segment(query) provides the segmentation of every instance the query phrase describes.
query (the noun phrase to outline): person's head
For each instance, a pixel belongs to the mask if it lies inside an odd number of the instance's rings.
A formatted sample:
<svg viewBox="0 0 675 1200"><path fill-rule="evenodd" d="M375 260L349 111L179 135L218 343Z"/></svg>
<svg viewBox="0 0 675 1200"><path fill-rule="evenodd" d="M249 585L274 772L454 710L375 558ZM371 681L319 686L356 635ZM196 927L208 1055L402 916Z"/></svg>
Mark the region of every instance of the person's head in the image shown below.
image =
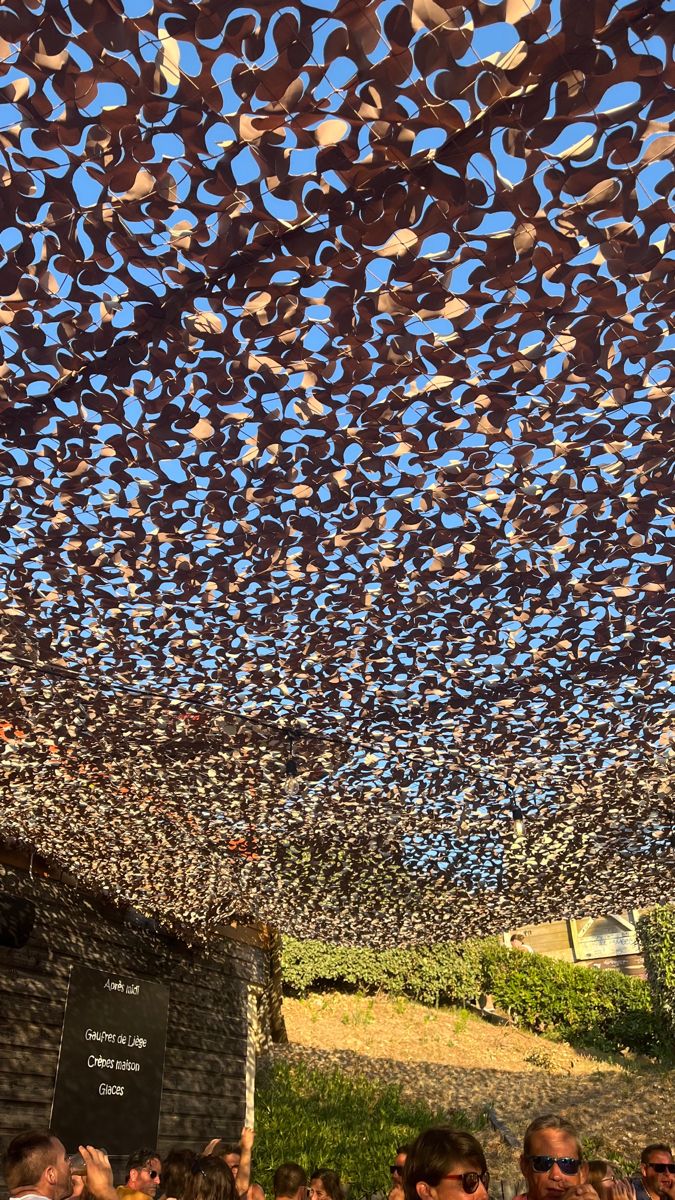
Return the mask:
<svg viewBox="0 0 675 1200"><path fill-rule="evenodd" d="M280 1165L275 1171L273 1181L274 1197L280 1200L302 1200L307 1186L307 1173L298 1163L288 1162Z"/></svg>
<svg viewBox="0 0 675 1200"><path fill-rule="evenodd" d="M405 1200L466 1200L466 1196L474 1196L476 1200L487 1200L489 1179L485 1157L482 1147L473 1135L453 1129L449 1126L438 1126L423 1131L414 1142L407 1155L403 1175Z"/></svg>
<svg viewBox="0 0 675 1200"><path fill-rule="evenodd" d="M25 1189L53 1200L65 1200L72 1192L71 1164L62 1143L48 1132L30 1131L19 1135L10 1142L3 1157L2 1168L7 1188L12 1196Z"/></svg>
<svg viewBox="0 0 675 1200"><path fill-rule="evenodd" d="M601 1200L608 1200L609 1192L609 1187L616 1179L615 1172L612 1164L606 1160L590 1160L588 1163L588 1181L597 1193Z"/></svg>
<svg viewBox="0 0 675 1200"><path fill-rule="evenodd" d="M161 1191L162 1195L173 1200L183 1200L192 1171L192 1167L197 1157L196 1153L189 1149L181 1149L177 1148L171 1150L162 1163L162 1182Z"/></svg>
<svg viewBox="0 0 675 1200"><path fill-rule="evenodd" d="M545 1114L534 1119L525 1132L523 1153L520 1160L521 1170L526 1180L529 1200L553 1200L566 1190L587 1182L588 1166L584 1161L579 1136L571 1122L556 1114Z"/></svg>
<svg viewBox="0 0 675 1200"><path fill-rule="evenodd" d="M663 1192L663 1182L665 1177L675 1177L675 1170L671 1148L666 1143L654 1143L645 1147L641 1154L641 1160L640 1171L646 1188L653 1196L661 1196Z"/></svg>
<svg viewBox="0 0 675 1200"><path fill-rule="evenodd" d="M236 1191L233 1173L228 1165L218 1156L196 1157L192 1167L185 1194L183 1200L236 1200Z"/></svg>
<svg viewBox="0 0 675 1200"><path fill-rule="evenodd" d="M393 1187L397 1186L402 1187L403 1171L408 1154L412 1148L412 1143L406 1143L398 1146L396 1152L394 1160L389 1169Z"/></svg>
<svg viewBox="0 0 675 1200"><path fill-rule="evenodd" d="M309 1192L310 1200L344 1200L344 1195L341 1184L339 1174L333 1170L325 1168L316 1168L312 1171L309 1183Z"/></svg>
<svg viewBox="0 0 675 1200"><path fill-rule="evenodd" d="M156 1149L142 1147L137 1150L128 1158L126 1166L126 1185L134 1191L142 1192L153 1200L160 1187L162 1179L162 1165L160 1157Z"/></svg>
<svg viewBox="0 0 675 1200"><path fill-rule="evenodd" d="M232 1143L223 1147L219 1155L220 1159L229 1167L232 1172L233 1176L236 1180L239 1168L241 1155L240 1145Z"/></svg>

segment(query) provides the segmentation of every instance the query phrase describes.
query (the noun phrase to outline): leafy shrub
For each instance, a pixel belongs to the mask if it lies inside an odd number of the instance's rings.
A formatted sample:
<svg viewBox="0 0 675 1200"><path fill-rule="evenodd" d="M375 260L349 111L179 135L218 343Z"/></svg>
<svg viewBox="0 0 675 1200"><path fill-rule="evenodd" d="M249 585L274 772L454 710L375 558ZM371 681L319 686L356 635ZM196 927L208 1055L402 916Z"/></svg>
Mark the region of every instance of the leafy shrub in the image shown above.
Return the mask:
<svg viewBox="0 0 675 1200"><path fill-rule="evenodd" d="M311 988L350 987L368 992L379 991L411 998L425 1004L462 1004L474 1002L483 994L492 994L496 1006L528 1028L615 1050L626 1048L653 1055L659 1047L658 1023L655 1018L647 983L614 971L598 971L533 954L509 950L494 938L469 940L458 945L443 943L431 948L381 951L333 946L318 942L303 942L284 938L282 961L285 988L299 995Z"/></svg>
<svg viewBox="0 0 675 1200"><path fill-rule="evenodd" d="M675 908L663 906L652 910L641 917L637 926L637 933L644 956L655 1014L663 1032L664 1037L671 1042L675 1042Z"/></svg>
<svg viewBox="0 0 675 1200"><path fill-rule="evenodd" d="M484 952L489 942L471 938L460 945L441 943L432 948L376 951L371 949L342 947L315 941L302 942L286 937L283 942L282 963L284 987L292 993L302 995L311 989L346 986L368 992L382 991L390 995L405 995L426 1004L474 1002L485 990L486 981L483 964Z"/></svg>
<svg viewBox="0 0 675 1200"><path fill-rule="evenodd" d="M545 1050L535 1050L525 1056L525 1061L541 1070L549 1072L553 1070L555 1066L555 1062L553 1054L549 1051Z"/></svg>
<svg viewBox="0 0 675 1200"><path fill-rule="evenodd" d="M284 1161L297 1161L309 1172L318 1165L337 1169L344 1182L350 1185L350 1196L368 1196L377 1191L388 1191L391 1183L388 1168L397 1145L414 1139L422 1128L449 1119L457 1128L472 1129L470 1120L464 1112L443 1113L435 1111L422 1102L404 1100L398 1087L381 1085L334 1070L324 1071L282 1061L275 1064L259 1077L256 1090L256 1132L253 1175L269 1195L273 1195L272 1178L275 1168Z"/></svg>
<svg viewBox="0 0 675 1200"><path fill-rule="evenodd" d="M490 949L488 970L491 992L496 1006L506 1011L519 1022L532 1029L548 1032L607 1049L627 1048L652 1055L658 1048L659 1040L648 986L644 981L613 971L598 971L535 954L530 954L499 947Z"/></svg>

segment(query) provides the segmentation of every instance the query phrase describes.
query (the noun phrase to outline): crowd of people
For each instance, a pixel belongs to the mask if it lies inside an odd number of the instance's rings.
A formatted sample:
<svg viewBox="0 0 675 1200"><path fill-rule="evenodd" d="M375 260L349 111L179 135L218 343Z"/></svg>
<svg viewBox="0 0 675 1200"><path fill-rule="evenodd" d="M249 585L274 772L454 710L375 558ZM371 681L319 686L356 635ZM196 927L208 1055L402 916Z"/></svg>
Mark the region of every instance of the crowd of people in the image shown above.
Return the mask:
<svg viewBox="0 0 675 1200"><path fill-rule="evenodd" d="M127 1159L124 1184L114 1188L112 1167L105 1151L91 1146L80 1146L77 1154L69 1155L60 1140L50 1132L32 1131L18 1135L7 1148L2 1165L10 1200L162 1200L267 1200L263 1188L251 1178L253 1130L244 1129L240 1144L223 1146L219 1140L210 1142L201 1153L182 1148L172 1149L164 1158L153 1148L141 1148ZM560 1115L550 1114L535 1118L526 1130L520 1162L525 1188L514 1200L675 1200L675 1165L669 1145L654 1142L643 1149L638 1172L631 1178L623 1178L609 1161L585 1161L576 1127ZM483 1147L472 1134L443 1125L424 1130L411 1145L399 1145L391 1171L390 1200L489 1200L490 1176ZM335 1170L321 1166L308 1173L298 1162L284 1162L277 1167L273 1179L273 1200L347 1200L348 1192Z"/></svg>

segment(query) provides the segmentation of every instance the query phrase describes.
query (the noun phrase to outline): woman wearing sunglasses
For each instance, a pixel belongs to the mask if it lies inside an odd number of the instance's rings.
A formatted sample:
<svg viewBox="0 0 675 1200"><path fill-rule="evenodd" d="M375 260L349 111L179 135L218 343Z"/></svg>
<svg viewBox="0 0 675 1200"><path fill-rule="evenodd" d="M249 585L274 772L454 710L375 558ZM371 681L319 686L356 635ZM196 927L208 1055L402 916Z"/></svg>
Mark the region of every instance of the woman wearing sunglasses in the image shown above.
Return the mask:
<svg viewBox="0 0 675 1200"><path fill-rule="evenodd" d="M598 1194L600 1200L636 1200L635 1190L630 1181L620 1176L611 1162L607 1160L588 1160L588 1182Z"/></svg>
<svg viewBox="0 0 675 1200"><path fill-rule="evenodd" d="M455 1130L447 1126L440 1126L423 1131L414 1143L406 1160L403 1177L405 1200L464 1200L468 1196L474 1196L476 1200L487 1200L489 1179L484 1152L479 1142L470 1134Z"/></svg>

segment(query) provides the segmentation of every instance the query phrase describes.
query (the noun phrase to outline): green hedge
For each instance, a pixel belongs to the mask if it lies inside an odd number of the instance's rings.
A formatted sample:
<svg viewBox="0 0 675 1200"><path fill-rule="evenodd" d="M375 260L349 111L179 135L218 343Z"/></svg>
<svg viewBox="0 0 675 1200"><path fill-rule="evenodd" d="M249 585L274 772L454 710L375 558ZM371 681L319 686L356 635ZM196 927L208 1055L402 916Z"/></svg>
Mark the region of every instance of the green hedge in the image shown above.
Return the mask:
<svg viewBox="0 0 675 1200"><path fill-rule="evenodd" d="M663 906L652 910L640 918L637 927L638 936L644 956L655 1014L663 1032L663 1038L675 1044L675 908Z"/></svg>
<svg viewBox="0 0 675 1200"><path fill-rule="evenodd" d="M474 1002L487 989L484 963L486 947L497 946L497 939L470 939L460 944L441 943L432 948L376 951L368 949L336 946L316 941L298 941L292 938L283 938L282 969L285 990L304 996L310 989L350 986L358 990L408 996L426 1005Z"/></svg>
<svg viewBox="0 0 675 1200"><path fill-rule="evenodd" d="M628 1049L652 1055L658 1050L659 1038L648 985L644 981L609 970L597 970L552 959L545 956L514 951L499 947L488 952L489 963L486 967L490 980L490 988L496 1007L508 1012L526 1027L556 1034L585 1043L592 1043L606 1049Z"/></svg>
<svg viewBox="0 0 675 1200"><path fill-rule="evenodd" d="M473 1003L482 995L491 994L496 1007L509 1013L515 1021L531 1029L613 1050L625 1049L652 1055L659 1049L660 1040L647 983L612 971L599 971L558 961L540 955L508 950L495 939L471 940L457 945L444 943L425 949L377 951L334 946L314 941L301 942L288 938L283 943L282 963L285 989L300 996L311 989L350 987L361 991L405 995L425 1004Z"/></svg>
<svg viewBox="0 0 675 1200"><path fill-rule="evenodd" d="M272 1176L277 1166L284 1161L297 1161L309 1172L318 1165L337 1169L352 1198L367 1197L378 1191L388 1192L391 1185L389 1170L397 1145L413 1140L423 1128L449 1119L456 1128L475 1129L469 1117L461 1111L443 1112L435 1111L422 1101L403 1098L399 1088L344 1074L338 1069L313 1069L303 1064L280 1061L260 1075L256 1084L256 1135L253 1156L253 1178L263 1186L267 1196L273 1195Z"/></svg>

